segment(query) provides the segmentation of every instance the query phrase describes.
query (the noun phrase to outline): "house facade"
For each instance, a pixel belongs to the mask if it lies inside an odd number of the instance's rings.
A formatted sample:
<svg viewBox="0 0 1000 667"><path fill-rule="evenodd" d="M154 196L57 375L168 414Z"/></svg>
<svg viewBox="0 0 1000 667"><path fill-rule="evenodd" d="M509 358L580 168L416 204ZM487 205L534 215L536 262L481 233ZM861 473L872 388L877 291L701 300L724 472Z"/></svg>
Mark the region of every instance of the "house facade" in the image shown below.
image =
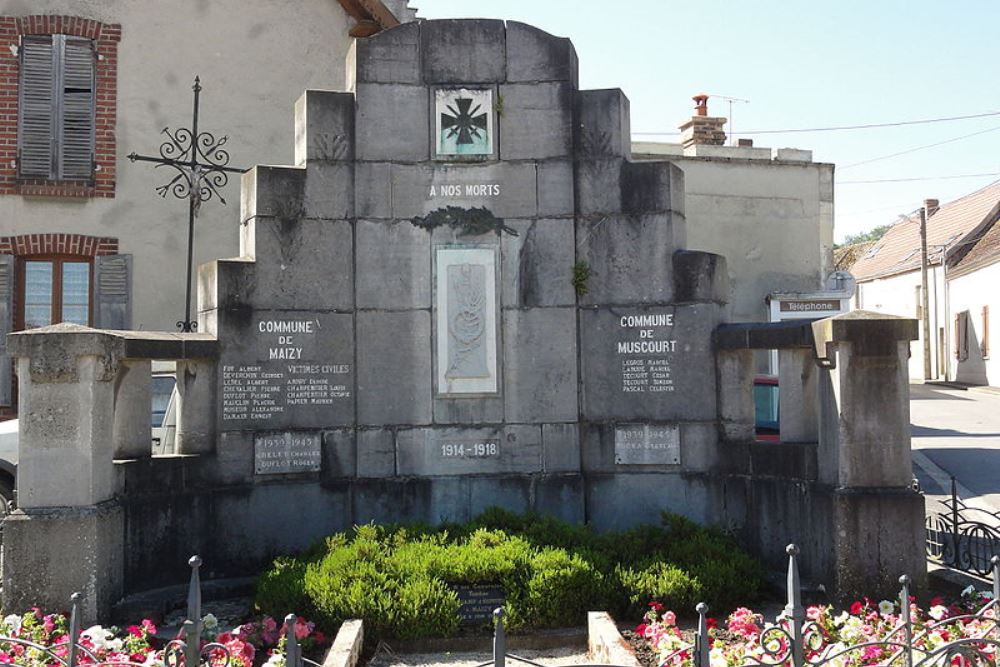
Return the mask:
<svg viewBox="0 0 1000 667"><path fill-rule="evenodd" d="M925 200L924 208L927 213L928 296L926 314L922 305L921 246L919 214L911 215L894 224L882 238L870 245L849 269L859 282L854 304L856 308L927 320L930 337L928 346L930 351L929 373L925 367L924 326L920 327L920 339L912 342L909 367L911 380L946 380L985 384L985 367L968 354L978 327L982 328L982 310L995 288L988 287L989 241L984 235L995 224L1000 204L1000 181L943 205L934 199ZM980 251L974 254L971 250L982 240Z"/></svg>
<svg viewBox="0 0 1000 667"><path fill-rule="evenodd" d="M188 201L178 201L170 187L159 196L157 188L172 181L176 171L126 160L129 153L170 156L170 142L192 124L193 83L197 75L202 85L199 132L209 132L228 153L231 167L244 167L283 156L290 162L294 128L288 119L296 99L306 88L339 89L345 85L345 61L355 36L366 36L415 17L404 0L303 0L292 13L285 4L267 0L155 1L3 0L0 13L0 157L0 342L7 332L64 321L106 328L173 330L184 314L188 220ZM199 209L194 246L194 265L239 254L239 179L236 175ZM0 411L13 405L9 363L0 360Z"/></svg>
<svg viewBox="0 0 1000 667"><path fill-rule="evenodd" d="M1000 198L997 205L991 215L992 221L963 251L957 252L948 269L948 285L953 324L951 332L954 337L951 360L951 377L962 384L1000 386L1000 357L991 347L991 331L1000 331L1000 294L997 289L1000 284Z"/></svg>

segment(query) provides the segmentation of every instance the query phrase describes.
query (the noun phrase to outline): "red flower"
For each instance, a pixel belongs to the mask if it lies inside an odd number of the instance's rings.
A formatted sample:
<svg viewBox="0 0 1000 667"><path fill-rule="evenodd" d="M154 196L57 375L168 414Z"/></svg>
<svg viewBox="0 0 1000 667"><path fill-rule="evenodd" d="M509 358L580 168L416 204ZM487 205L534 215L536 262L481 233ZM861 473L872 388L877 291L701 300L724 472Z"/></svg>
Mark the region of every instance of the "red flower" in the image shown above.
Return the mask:
<svg viewBox="0 0 1000 667"><path fill-rule="evenodd" d="M644 623L637 625L634 631L636 635L645 636L646 627L648 626Z"/></svg>
<svg viewBox="0 0 1000 667"><path fill-rule="evenodd" d="M127 631L129 635L138 637L142 637L143 633L142 629L138 625L133 625L128 627Z"/></svg>
<svg viewBox="0 0 1000 667"><path fill-rule="evenodd" d="M716 619L711 617L707 617L709 618L706 618L706 625L708 629L716 629L718 624Z"/></svg>
<svg viewBox="0 0 1000 667"><path fill-rule="evenodd" d="M649 607L658 612L662 611L664 607L663 606L662 604L657 601L654 600L649 603Z"/></svg>
<svg viewBox="0 0 1000 667"><path fill-rule="evenodd" d="M936 596L930 600L930 606L936 606L940 605L943 606L943 598L940 596Z"/></svg>
<svg viewBox="0 0 1000 667"><path fill-rule="evenodd" d="M863 604L859 601L854 601L850 608L850 613L853 615L857 615L861 614L863 610Z"/></svg>

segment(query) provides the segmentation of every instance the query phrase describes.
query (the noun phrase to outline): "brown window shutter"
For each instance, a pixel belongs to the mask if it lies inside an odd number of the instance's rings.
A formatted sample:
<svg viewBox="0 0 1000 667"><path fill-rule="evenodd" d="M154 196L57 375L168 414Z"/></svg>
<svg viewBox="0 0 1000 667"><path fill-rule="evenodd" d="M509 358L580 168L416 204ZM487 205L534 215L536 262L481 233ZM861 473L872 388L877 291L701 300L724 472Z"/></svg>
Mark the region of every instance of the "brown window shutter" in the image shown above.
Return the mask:
<svg viewBox="0 0 1000 667"><path fill-rule="evenodd" d="M59 179L89 179L93 176L94 152L95 51L92 40L70 37L63 37L61 80L58 92L60 98Z"/></svg>
<svg viewBox="0 0 1000 667"><path fill-rule="evenodd" d="M24 36L22 40L20 50L19 112L18 137L18 160L19 174L27 177L50 178L54 173L55 99L56 62L53 36Z"/></svg>

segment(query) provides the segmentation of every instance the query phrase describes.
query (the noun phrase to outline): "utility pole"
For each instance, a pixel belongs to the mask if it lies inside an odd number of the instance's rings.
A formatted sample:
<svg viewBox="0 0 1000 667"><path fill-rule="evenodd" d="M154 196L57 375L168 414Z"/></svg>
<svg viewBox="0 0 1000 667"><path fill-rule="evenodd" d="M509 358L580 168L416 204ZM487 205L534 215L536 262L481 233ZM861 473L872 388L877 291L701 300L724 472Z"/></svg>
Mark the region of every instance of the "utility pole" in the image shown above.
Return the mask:
<svg viewBox="0 0 1000 667"><path fill-rule="evenodd" d="M921 293L921 316L922 324L924 380L930 380L932 373L929 309L928 284L928 261L927 238L927 207L921 207L920 212L921 262L921 278L922 282Z"/></svg>

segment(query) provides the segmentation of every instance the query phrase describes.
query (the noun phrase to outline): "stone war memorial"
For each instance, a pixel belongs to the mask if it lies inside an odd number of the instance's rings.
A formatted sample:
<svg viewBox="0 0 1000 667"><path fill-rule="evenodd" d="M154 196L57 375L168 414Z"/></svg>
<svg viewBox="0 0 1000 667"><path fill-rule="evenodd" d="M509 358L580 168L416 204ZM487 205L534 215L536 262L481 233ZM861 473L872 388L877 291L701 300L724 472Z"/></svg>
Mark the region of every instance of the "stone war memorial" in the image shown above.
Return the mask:
<svg viewBox="0 0 1000 667"><path fill-rule="evenodd" d="M105 331L62 324L8 336L20 387L19 506L3 529L5 607L60 606L74 590L83 590L87 616L101 616L122 597L184 580L186 557L199 552L210 577L255 573L277 554L299 552L325 536L365 522L462 521L491 506L546 513L601 529L658 521L661 509L729 528L764 561L780 569L788 541L801 545L804 576L844 595L892 590L900 573L923 577L923 498L911 489L907 354L917 321L858 312L814 322L743 324L727 320L729 281L725 257L687 248L684 173L669 161L632 161L628 101L620 90L579 90L573 44L518 22L447 20L406 24L355 43L347 92L307 90L294 105L295 166L257 166L242 178L241 257L203 264L199 273L197 334ZM754 351L773 349L782 356L783 418L797 423L798 442L754 442ZM176 360L179 395L176 455L151 456L149 425L150 361Z"/></svg>

